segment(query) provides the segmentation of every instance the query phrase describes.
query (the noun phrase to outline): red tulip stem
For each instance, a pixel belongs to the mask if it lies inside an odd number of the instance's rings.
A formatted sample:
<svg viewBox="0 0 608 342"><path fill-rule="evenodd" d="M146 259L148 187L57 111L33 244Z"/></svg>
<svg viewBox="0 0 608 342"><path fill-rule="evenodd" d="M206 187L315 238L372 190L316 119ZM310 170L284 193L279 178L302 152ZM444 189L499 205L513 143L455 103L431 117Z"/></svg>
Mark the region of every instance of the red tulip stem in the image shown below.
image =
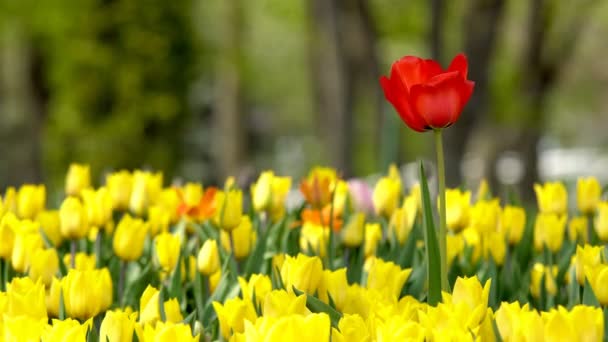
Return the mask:
<svg viewBox="0 0 608 342"><path fill-rule="evenodd" d="M445 170L444 155L442 137L442 129L435 129L434 132L437 157L437 171L440 201L440 214L439 212L440 223L438 239L440 252L441 285L442 291L450 292L447 274L448 273L447 266L447 240L446 216Z"/></svg>

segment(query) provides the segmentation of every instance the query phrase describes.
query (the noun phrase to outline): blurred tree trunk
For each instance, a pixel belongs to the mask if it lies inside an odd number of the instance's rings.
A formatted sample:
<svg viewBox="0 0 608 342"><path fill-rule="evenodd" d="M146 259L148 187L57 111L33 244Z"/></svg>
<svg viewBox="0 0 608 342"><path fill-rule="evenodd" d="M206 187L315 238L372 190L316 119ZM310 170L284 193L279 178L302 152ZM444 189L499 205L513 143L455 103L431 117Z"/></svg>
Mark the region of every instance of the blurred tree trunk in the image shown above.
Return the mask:
<svg viewBox="0 0 608 342"><path fill-rule="evenodd" d="M0 76L0 92L2 96L0 103L0 151L3 162L0 168L0 186L15 185L26 183L38 183L42 181L41 162L41 142L44 117L45 95L42 76L42 60L40 56L30 43L28 37L17 22L6 26L6 30L2 33L0 63L2 72Z"/></svg>
<svg viewBox="0 0 608 342"><path fill-rule="evenodd" d="M353 171L354 117L354 109L366 101L371 102L376 119L374 124L378 127L382 126L381 107L382 103L377 78L379 74L378 61L375 48L376 36L367 0L310 0L309 5L310 31L309 36L309 50L315 100L317 129L324 144L331 163L342 172L345 177L351 176ZM375 138L378 147L382 129L377 128Z"/></svg>
<svg viewBox="0 0 608 342"><path fill-rule="evenodd" d="M243 9L241 0L224 0L221 6L221 35L217 68L215 102L216 106L215 117L217 126L215 146L219 165L219 180L223 179L228 176L238 176L239 171L243 166L247 152L244 145L245 139L245 117L242 106L242 81L241 77L242 59L242 41Z"/></svg>
<svg viewBox="0 0 608 342"><path fill-rule="evenodd" d="M505 5L505 0L472 0L464 22L465 50L469 62L468 79L475 81L474 93L457 123L445 131L446 164L449 171L446 175L447 186L458 186L463 179L460 165L466 150L468 138L487 110L489 70L492 57L495 47L495 42L500 27Z"/></svg>

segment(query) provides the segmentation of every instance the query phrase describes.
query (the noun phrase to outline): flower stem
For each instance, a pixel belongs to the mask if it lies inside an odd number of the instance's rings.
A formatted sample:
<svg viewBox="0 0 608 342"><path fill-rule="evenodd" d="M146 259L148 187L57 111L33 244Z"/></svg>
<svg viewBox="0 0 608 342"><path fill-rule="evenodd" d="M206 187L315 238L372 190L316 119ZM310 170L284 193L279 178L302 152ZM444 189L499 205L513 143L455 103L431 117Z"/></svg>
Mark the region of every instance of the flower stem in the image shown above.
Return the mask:
<svg viewBox="0 0 608 342"><path fill-rule="evenodd" d="M449 292L449 285L447 275L447 243L446 238L447 234L446 223L446 210L445 177L444 150L443 152L442 129L436 129L434 132L437 157L437 173L439 186L440 206L439 219L440 217L440 223L438 239L440 252L441 285L442 292L443 291Z"/></svg>
<svg viewBox="0 0 608 342"><path fill-rule="evenodd" d="M127 265L126 261L120 259L119 283L118 284L118 296L119 304L122 306L124 303L124 291Z"/></svg>
<svg viewBox="0 0 608 342"><path fill-rule="evenodd" d="M75 260L77 249L77 240L73 239L71 241L70 248L71 264L71 268L75 269Z"/></svg>

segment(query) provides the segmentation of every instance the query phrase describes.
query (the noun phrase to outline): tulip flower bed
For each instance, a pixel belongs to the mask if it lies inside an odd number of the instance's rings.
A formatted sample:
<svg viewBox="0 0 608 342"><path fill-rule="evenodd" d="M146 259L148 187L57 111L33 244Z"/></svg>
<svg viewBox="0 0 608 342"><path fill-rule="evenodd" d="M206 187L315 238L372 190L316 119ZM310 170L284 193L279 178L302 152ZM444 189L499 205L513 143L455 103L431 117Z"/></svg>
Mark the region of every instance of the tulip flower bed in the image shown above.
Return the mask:
<svg viewBox="0 0 608 342"><path fill-rule="evenodd" d="M45 186L23 185L18 190L9 188L2 199L0 230L1 244L0 336L7 341L186 341L190 340L273 341L295 341L508 340L573 340L600 341L605 337L605 312L601 306L608 304L608 265L601 241L608 239L608 203L600 201L600 183L592 178L578 180L577 195L578 211L568 213L566 188L559 182L536 186L539 214L527 213L516 203L502 203L482 184L473 201L470 191L447 190L447 246L451 291L433 295L438 280L426 271L439 272L437 263L429 269L425 229L428 194L425 181L405 193L395 167L375 184L369 199L361 189L364 183L342 181L331 168L315 168L298 185L303 201L292 209L284 204L293 180L265 171L247 193L228 180L222 190L194 183L164 187L161 173L119 171L108 175L104 186L91 187L87 166L73 165L67 174L66 197L57 211L46 207Z"/></svg>

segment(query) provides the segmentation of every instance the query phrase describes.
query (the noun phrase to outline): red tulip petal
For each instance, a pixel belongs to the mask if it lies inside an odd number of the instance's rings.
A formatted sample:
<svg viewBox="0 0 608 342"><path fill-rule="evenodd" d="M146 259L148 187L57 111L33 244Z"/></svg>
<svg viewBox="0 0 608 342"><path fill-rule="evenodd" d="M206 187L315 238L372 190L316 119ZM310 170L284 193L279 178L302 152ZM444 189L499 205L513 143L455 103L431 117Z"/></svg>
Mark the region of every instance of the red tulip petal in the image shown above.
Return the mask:
<svg viewBox="0 0 608 342"><path fill-rule="evenodd" d="M468 64L467 57L463 54L461 53L454 57L447 70L449 72L455 71L459 71L462 75L465 80L467 78L468 70Z"/></svg>
<svg viewBox="0 0 608 342"><path fill-rule="evenodd" d="M434 76L442 72L442 68L436 61L430 60L424 60L418 57L410 56L405 56L393 64L391 71L391 79L401 81L408 92L410 91L411 87L417 84L424 83Z"/></svg>
<svg viewBox="0 0 608 342"><path fill-rule="evenodd" d="M458 119L462 110L472 93L473 82L464 80L460 72L451 72L438 75L425 84L417 85L411 88L410 97L413 109L416 113L424 118L428 126L435 128L441 128L449 126Z"/></svg>
<svg viewBox="0 0 608 342"><path fill-rule="evenodd" d="M392 104L404 123L414 130L421 132L425 131L425 124L422 118L414 114L409 103L409 95L402 83L398 79L390 79L382 75L380 82L385 94L385 98Z"/></svg>

